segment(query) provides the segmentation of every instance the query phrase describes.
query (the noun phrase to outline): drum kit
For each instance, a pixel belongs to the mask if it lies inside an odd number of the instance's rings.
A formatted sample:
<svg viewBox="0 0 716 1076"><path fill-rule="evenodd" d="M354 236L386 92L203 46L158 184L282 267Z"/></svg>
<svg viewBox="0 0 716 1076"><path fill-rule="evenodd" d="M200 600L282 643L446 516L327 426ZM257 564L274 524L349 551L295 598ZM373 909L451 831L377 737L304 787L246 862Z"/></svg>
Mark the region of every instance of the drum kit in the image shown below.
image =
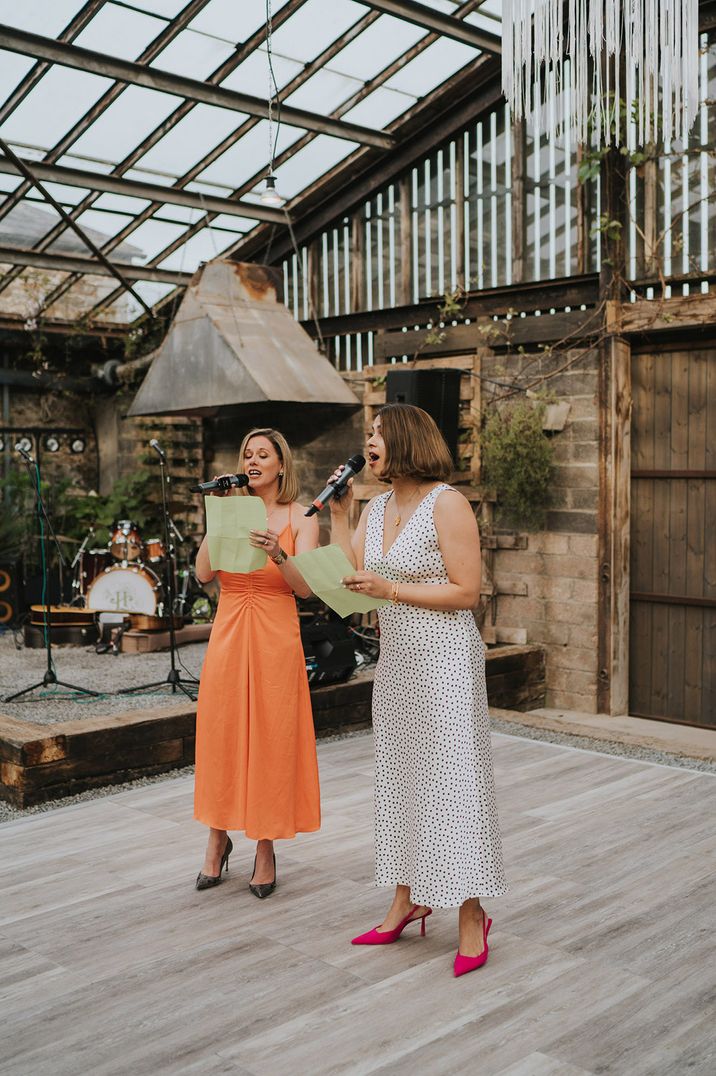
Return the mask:
<svg viewBox="0 0 716 1076"><path fill-rule="evenodd" d="M130 520L123 519L115 522L110 529L109 540L106 547L88 548L94 529L89 532L73 561L73 603L95 611L140 614L156 617L168 615L162 579L166 558L165 542L159 538L142 539L138 525Z"/></svg>

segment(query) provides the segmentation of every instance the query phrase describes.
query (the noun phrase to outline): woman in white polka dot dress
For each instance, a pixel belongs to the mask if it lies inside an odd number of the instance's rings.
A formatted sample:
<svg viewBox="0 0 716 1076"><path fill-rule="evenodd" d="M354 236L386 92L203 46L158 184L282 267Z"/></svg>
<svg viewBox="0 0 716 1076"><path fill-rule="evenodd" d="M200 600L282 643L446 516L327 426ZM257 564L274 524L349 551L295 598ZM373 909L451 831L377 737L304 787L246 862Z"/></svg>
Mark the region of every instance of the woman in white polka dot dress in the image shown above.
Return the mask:
<svg viewBox="0 0 716 1076"><path fill-rule="evenodd" d="M444 482L453 469L448 449L433 419L421 409L403 404L389 404L378 413L366 447L372 473L393 487L369 502L352 536L347 522L352 493L331 502L333 541L339 543L358 570L343 583L361 593L391 601L379 610L380 656L374 682L373 714L376 754L376 885L396 887L394 900L383 924L354 939L354 944L385 944L395 941L409 923L420 922L422 934L432 908L459 907L459 943L453 971L459 976L487 962L490 921L480 901L507 892L495 798L485 680L484 648L471 611L479 600L481 565L478 526L468 500Z"/></svg>

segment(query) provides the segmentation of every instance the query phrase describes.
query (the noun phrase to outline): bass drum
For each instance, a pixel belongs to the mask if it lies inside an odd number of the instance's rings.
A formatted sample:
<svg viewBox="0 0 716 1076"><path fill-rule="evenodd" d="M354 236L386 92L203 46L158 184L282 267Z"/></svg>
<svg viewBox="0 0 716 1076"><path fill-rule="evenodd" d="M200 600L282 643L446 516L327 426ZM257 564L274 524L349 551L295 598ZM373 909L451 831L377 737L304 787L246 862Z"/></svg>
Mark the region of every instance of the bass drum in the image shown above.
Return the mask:
<svg viewBox="0 0 716 1076"><path fill-rule="evenodd" d="M123 564L116 564L107 568L95 578L87 592L87 606L94 610L155 615L160 601L161 585L159 578L152 570L144 566L134 566Z"/></svg>

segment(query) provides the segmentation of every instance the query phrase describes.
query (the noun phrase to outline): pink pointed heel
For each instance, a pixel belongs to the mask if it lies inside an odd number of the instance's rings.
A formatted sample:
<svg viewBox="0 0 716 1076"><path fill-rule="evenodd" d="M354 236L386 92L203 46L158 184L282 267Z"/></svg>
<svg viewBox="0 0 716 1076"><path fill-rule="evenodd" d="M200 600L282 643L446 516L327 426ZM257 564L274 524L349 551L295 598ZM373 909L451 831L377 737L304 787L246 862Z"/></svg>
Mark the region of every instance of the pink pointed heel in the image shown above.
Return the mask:
<svg viewBox="0 0 716 1076"><path fill-rule="evenodd" d="M421 937L426 935L426 918L433 913L429 907L423 914L412 919L413 914L420 905L413 905L407 916L391 931L379 931L377 927L353 939L351 945L381 945L390 944L398 940L406 926L412 922L421 922Z"/></svg>
<svg viewBox="0 0 716 1076"><path fill-rule="evenodd" d="M454 963L454 976L458 977L477 969L485 964L489 956L488 935L493 921L483 912L483 931L484 949L477 957L470 957L462 955L458 948Z"/></svg>

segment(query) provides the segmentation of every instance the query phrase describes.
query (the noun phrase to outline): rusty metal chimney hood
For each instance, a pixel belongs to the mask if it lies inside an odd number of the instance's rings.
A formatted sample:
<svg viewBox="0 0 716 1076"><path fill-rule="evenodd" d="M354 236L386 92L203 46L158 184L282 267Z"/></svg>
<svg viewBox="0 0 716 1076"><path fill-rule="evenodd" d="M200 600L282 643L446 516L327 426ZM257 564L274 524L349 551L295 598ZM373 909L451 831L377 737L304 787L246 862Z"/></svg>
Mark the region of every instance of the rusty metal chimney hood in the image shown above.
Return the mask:
<svg viewBox="0 0 716 1076"><path fill-rule="evenodd" d="M129 410L129 416L162 415L208 416L225 414L242 407L276 402L355 407L360 403L332 365L316 349L313 342L281 301L282 279L280 271L270 267L219 259L200 267L188 287L175 318Z"/></svg>

